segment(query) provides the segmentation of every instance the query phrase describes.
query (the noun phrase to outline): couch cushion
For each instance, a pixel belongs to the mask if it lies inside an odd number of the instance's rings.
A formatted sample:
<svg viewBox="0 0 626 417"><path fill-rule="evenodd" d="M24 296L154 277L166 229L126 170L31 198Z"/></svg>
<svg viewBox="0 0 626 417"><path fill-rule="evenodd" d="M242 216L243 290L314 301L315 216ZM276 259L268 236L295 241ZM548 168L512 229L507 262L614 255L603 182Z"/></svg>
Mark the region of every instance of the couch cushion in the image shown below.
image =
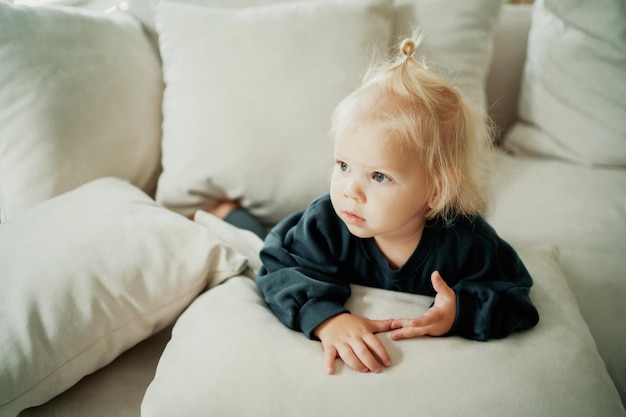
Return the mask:
<svg viewBox="0 0 626 417"><path fill-rule="evenodd" d="M188 215L220 198L238 199L256 215L269 224L302 207L327 189L332 165L332 143L329 136L330 115L340 99L358 86L374 51L386 51L390 43L391 31L390 2L385 0L355 1L346 0L284 3L267 6L240 8L214 8L167 1L160 2L156 16L166 87L164 95L163 170L157 189L157 200L169 207Z"/></svg>
<svg viewBox="0 0 626 417"><path fill-rule="evenodd" d="M626 23L624 2L620 0L607 0L598 8L594 3L577 0L536 0L534 4L519 109L519 121L505 139L505 145L514 152L561 158L578 164L595 165L626 166Z"/></svg>
<svg viewBox="0 0 626 417"><path fill-rule="evenodd" d="M581 312L591 331L608 370L615 382L626 405L626 336L623 319L626 315L626 283L624 271L626 271L626 202L626 170L588 167L557 160L549 160L539 157L524 157L502 153L495 160L495 170L498 174L491 188L493 210L488 220L505 239L515 245L533 245L548 242L558 245L560 254L560 263L569 285L577 299Z"/></svg>
<svg viewBox="0 0 626 417"><path fill-rule="evenodd" d="M139 189L120 179L102 178L47 201L0 225L0 347L0 416L15 416L23 409L44 403L73 385L83 377L106 365L125 350L171 323L200 291L248 268L246 259L225 246L204 227L159 206Z"/></svg>
<svg viewBox="0 0 626 417"><path fill-rule="evenodd" d="M0 150L0 218L5 220L38 203L99 177L110 175L127 179L145 190L154 189L160 165L160 139L162 80L159 61L149 41L134 18L121 14L99 15L64 7L19 7L0 1Z"/></svg>
<svg viewBox="0 0 626 417"><path fill-rule="evenodd" d="M485 81L490 55L490 35L501 7L500 0L458 1L452 6L429 1L402 1L392 7L387 1L317 0L251 7L238 7L218 8L165 0L157 9L156 17L165 76L163 161L164 171L159 181L157 199L168 207L188 215L220 198L241 199L243 205L269 225L295 210L304 208L312 198L327 190L332 162L332 144L328 136L331 114L336 104L359 84L374 50L384 57L390 48L392 36L409 36L418 25L425 33L422 54L464 91L471 101L484 110L485 100ZM213 6L221 2L207 0L206 4Z"/></svg>
<svg viewBox="0 0 626 417"><path fill-rule="evenodd" d="M491 60L493 38L492 34L501 12L502 0L451 0L443 1L421 0L394 0L394 30L395 38L406 37L415 29L423 30L424 40L419 51L430 61L482 111L486 111L486 80Z"/></svg>
<svg viewBox="0 0 626 417"><path fill-rule="evenodd" d="M542 318L536 328L484 343L454 337L409 339L393 342L387 332L377 335L392 357L393 365L378 374L356 372L338 361L335 375L325 374L321 344L283 326L266 305L254 282L247 278L235 277L197 298L178 320L142 403L142 417L199 416L313 417L322 416L495 416L596 416L613 417L626 415L620 400L560 269L555 251L550 248L526 248L519 253L536 281L531 293ZM356 314L379 319L418 316L431 305L433 298L353 285L353 292L347 306Z"/></svg>

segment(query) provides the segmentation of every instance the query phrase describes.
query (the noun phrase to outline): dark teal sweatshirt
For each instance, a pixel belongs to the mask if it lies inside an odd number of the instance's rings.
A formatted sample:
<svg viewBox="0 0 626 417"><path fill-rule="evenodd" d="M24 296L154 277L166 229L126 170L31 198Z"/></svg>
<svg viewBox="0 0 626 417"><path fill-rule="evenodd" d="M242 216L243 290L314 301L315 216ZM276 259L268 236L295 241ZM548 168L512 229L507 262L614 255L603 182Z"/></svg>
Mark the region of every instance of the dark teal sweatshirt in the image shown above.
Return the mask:
<svg viewBox="0 0 626 417"><path fill-rule="evenodd" d="M449 334L482 341L504 337L515 331L533 327L538 321L539 315L528 295L533 280L513 248L497 235L493 228L480 216L468 217L458 216L451 225L436 220L428 221L418 246L406 263L400 269L392 269L372 238L364 239L353 236L334 211L328 193L313 201L305 211L293 214L279 223L268 235L260 254L263 265L257 277L257 283L267 303L276 316L289 328L301 331L309 338L314 338L313 330L326 319L347 311L344 304L350 296L350 283L435 297L430 277L436 269L457 295L457 317Z"/></svg>

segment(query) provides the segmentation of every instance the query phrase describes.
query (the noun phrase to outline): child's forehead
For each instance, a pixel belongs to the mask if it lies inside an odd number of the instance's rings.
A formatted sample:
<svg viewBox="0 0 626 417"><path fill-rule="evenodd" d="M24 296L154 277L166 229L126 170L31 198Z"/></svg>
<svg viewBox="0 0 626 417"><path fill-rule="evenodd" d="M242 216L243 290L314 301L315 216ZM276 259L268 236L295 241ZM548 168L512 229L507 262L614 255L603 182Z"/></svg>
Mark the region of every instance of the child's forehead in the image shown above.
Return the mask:
<svg viewBox="0 0 626 417"><path fill-rule="evenodd" d="M363 86L355 92L354 102L356 106L362 108L366 114L387 113L392 113L394 109L401 109L410 104L406 98L400 96L397 92L385 87L381 82L374 82Z"/></svg>
<svg viewBox="0 0 626 417"><path fill-rule="evenodd" d="M345 158L356 158L370 161L374 165L386 165L391 161L393 162L406 159L415 160L419 155L418 151L415 147L407 146L407 141L399 137L397 133L383 124L377 123L370 121L365 121L364 123L352 125L349 129L345 130L335 138L334 151L336 155Z"/></svg>
<svg viewBox="0 0 626 417"><path fill-rule="evenodd" d="M389 148L395 152L405 153L413 153L421 149L420 142L414 135L413 129L406 125L406 118L389 116L383 109L378 113L374 113L375 109L370 109L370 112L358 112L352 115L349 120L337 127L334 137L335 143L343 138L355 136L357 138L365 134L369 136L375 135L380 146L384 146Z"/></svg>

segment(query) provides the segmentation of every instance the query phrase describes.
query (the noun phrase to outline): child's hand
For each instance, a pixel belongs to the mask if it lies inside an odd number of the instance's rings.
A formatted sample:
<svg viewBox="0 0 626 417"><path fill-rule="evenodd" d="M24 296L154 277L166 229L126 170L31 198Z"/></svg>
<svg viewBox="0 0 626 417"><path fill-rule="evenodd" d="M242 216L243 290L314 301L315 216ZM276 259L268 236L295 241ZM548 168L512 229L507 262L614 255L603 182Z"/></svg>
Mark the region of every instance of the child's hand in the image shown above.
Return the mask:
<svg viewBox="0 0 626 417"><path fill-rule="evenodd" d="M380 372L381 364L387 367L392 364L388 353L380 341L374 334L391 330L391 320L371 320L350 314L344 313L326 320L315 329L314 333L321 340L324 351L324 365L329 374L334 374L334 361L338 356L352 369L362 372Z"/></svg>
<svg viewBox="0 0 626 417"><path fill-rule="evenodd" d="M456 293L445 282L437 270L431 274L431 280L434 288L437 293L432 307L425 312L423 316L412 319L397 319L392 321L391 329L396 329L391 334L392 340L397 340L427 335L434 336L441 336L447 334L454 324L456 317Z"/></svg>

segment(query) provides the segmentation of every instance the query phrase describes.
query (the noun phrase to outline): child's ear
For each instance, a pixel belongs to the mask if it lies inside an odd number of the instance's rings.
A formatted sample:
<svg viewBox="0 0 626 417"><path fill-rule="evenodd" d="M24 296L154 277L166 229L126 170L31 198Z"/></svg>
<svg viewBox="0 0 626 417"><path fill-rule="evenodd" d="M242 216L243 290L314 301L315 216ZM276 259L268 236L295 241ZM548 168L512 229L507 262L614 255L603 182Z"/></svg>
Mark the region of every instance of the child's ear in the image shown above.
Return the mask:
<svg viewBox="0 0 626 417"><path fill-rule="evenodd" d="M431 193L431 195L428 201L428 205L430 209L434 209L437 205L439 201L439 197L437 191L435 190L434 189Z"/></svg>
<svg viewBox="0 0 626 417"><path fill-rule="evenodd" d="M431 210L435 208L439 202L439 192L437 192L437 188L435 184L431 184L429 192L430 196L428 199L428 206Z"/></svg>

